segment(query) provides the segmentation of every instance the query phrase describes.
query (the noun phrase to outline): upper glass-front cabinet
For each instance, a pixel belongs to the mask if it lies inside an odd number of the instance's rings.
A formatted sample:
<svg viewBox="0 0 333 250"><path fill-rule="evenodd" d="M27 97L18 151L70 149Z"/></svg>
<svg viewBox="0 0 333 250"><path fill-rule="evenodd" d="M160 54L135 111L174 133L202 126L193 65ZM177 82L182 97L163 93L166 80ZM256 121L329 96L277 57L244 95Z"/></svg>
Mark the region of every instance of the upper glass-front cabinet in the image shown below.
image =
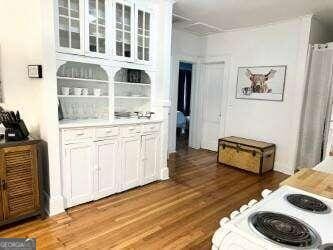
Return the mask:
<svg viewBox="0 0 333 250"><path fill-rule="evenodd" d="M147 63L151 62L152 12L148 11L149 6L137 5L135 1L131 0L55 0L57 4L57 34L58 32L57 50L60 52L84 55L95 57L110 58L132 62Z"/></svg>
<svg viewBox="0 0 333 250"><path fill-rule="evenodd" d="M65 51L74 51L78 52L82 50L83 39L82 35L83 31L82 15L83 1L81 0L58 0L58 47Z"/></svg>
<svg viewBox="0 0 333 250"><path fill-rule="evenodd" d="M136 59L140 61L144 61L146 62L150 61L150 56L151 58L150 51L150 47L151 27L151 13L146 11L139 9L137 11L137 48Z"/></svg>
<svg viewBox="0 0 333 250"><path fill-rule="evenodd" d="M89 53L101 56L110 54L109 41L108 33L110 33L109 16L110 8L108 0L88 0L87 6L86 23L87 36L86 41L86 52Z"/></svg>
<svg viewBox="0 0 333 250"><path fill-rule="evenodd" d="M133 59L133 28L134 24L133 15L133 5L130 4L124 1L120 2L115 2L115 53L114 53L116 57L120 57L128 60Z"/></svg>

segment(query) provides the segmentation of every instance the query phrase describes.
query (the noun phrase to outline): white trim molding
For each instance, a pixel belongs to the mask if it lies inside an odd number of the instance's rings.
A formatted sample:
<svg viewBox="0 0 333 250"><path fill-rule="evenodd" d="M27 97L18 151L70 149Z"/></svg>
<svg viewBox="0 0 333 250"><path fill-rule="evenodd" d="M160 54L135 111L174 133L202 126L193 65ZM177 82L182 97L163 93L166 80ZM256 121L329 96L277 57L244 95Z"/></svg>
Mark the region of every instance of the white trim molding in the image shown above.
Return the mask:
<svg viewBox="0 0 333 250"><path fill-rule="evenodd" d="M44 208L45 212L50 216L51 216L62 213L65 211L64 208L64 200L62 196L60 196L50 197L48 193L44 190L42 196L43 194Z"/></svg>

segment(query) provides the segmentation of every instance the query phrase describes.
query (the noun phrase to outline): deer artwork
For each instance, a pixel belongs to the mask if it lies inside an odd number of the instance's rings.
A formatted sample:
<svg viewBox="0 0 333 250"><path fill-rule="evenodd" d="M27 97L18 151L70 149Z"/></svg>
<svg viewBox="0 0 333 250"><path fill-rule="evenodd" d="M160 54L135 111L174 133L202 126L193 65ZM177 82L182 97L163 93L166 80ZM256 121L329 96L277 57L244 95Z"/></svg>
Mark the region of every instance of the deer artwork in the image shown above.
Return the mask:
<svg viewBox="0 0 333 250"><path fill-rule="evenodd" d="M268 80L273 78L277 71L272 69L266 74L253 74L248 68L246 71L246 76L250 79L251 83L251 87L250 89L252 93L271 93L272 90L268 88L267 80L268 82Z"/></svg>

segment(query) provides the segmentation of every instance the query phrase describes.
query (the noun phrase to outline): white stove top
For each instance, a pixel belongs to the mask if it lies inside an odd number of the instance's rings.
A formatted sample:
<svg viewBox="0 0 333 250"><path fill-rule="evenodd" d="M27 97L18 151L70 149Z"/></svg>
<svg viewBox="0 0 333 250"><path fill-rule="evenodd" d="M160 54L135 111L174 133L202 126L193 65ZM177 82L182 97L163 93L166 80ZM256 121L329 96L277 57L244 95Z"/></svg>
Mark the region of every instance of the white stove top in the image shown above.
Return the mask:
<svg viewBox="0 0 333 250"><path fill-rule="evenodd" d="M319 235L321 239L321 244L333 243L333 200L298 189L287 186L284 186L272 193L250 208L233 218L230 222L225 225L231 231L251 241L251 243L255 243L264 248L261 249L293 249L290 247L282 247L282 246L271 242L250 226L248 219L250 215L260 211L265 211L279 213L293 217L304 222L313 228ZM289 203L285 197L289 194L304 194L318 199L325 203L330 208L329 212L321 214L300 209Z"/></svg>

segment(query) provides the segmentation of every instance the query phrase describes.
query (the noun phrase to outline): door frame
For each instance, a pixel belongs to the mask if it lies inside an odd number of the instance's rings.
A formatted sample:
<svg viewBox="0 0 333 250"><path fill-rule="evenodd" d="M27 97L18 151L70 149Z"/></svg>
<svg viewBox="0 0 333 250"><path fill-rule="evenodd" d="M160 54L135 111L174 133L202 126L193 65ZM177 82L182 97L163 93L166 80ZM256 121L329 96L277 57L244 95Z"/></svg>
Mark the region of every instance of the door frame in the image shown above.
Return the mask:
<svg viewBox="0 0 333 250"><path fill-rule="evenodd" d="M177 114L178 94L179 66L180 62L188 63L192 64L192 68L191 91L191 99L190 104L191 114L192 114L193 110L193 105L195 97L195 92L193 87L197 85L198 81L199 72L200 64L200 58L195 56L183 55L177 55L177 57L172 57L172 75L171 73L172 81L171 79L170 97L171 103L169 119L169 133L168 150L168 154L176 152L176 143L177 121ZM192 130L193 130L191 125L193 121L193 116L191 115L190 118L189 146L193 147L192 143L193 139L193 134Z"/></svg>
<svg viewBox="0 0 333 250"><path fill-rule="evenodd" d="M201 148L202 138L203 118L202 114L204 106L204 98L202 89L204 88L205 74L206 74L205 69L205 65L212 64L223 64L224 66L222 93L221 112L221 118L219 128L219 138L225 137L228 133L227 131L228 109L232 107L232 103L231 101L234 94L230 93L229 82L231 66L231 54L224 54L219 56L209 56L202 59L201 62L202 67L201 71L199 89L198 88L199 94L199 107L196 111L198 112L198 117L196 127L199 128L195 131L198 142L200 142L199 148Z"/></svg>

